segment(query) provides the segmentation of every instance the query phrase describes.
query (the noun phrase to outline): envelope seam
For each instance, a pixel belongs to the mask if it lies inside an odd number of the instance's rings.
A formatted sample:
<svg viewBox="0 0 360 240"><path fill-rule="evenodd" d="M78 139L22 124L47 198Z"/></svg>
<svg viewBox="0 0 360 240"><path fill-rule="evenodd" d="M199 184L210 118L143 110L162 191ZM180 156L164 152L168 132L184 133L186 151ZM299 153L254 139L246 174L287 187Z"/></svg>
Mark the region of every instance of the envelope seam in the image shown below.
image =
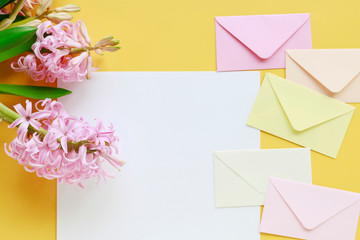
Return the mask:
<svg viewBox="0 0 360 240"><path fill-rule="evenodd" d="M359 194L359 199L353 203L347 206L341 210L332 215L325 220L315 226L311 228L306 227L302 221L293 210L291 206L288 204L286 200L283 196L279 191L275 183L270 179L275 189L280 196L281 198L289 208L294 215L305 229L310 230L312 230L320 226L331 219L333 217L339 214L345 210L346 209L354 205L360 201L360 196ZM312 185L315 186L317 185Z"/></svg>
<svg viewBox="0 0 360 240"><path fill-rule="evenodd" d="M286 53L296 64L298 66L304 71L319 84L325 88L326 90L332 94L336 94L340 92L347 87L350 83L354 81L354 79L358 77L360 73L360 71L346 84L338 91L334 91L330 90L327 86L320 81L310 72L299 63L288 51Z"/></svg>
<svg viewBox="0 0 360 240"><path fill-rule="evenodd" d="M225 165L225 166L231 170L231 172L232 172L239 177L244 181L253 189L260 194L264 194L264 193L259 191L248 182L247 180L237 173L227 164L215 153L214 154L219 161Z"/></svg>
<svg viewBox="0 0 360 240"><path fill-rule="evenodd" d="M271 55L266 57L262 57L257 53L249 47L228 30L215 18L216 23L220 25L223 29L233 37L244 46L249 50L255 54L255 55L261 59L267 59L273 56L285 43L289 41L289 39L295 35L299 30L301 28L305 25L306 22L310 21L310 14L306 19L293 33L274 50Z"/></svg>
<svg viewBox="0 0 360 240"><path fill-rule="evenodd" d="M307 128L299 130L295 128L283 106L283 105L280 100L276 91L270 79L268 78L267 78L272 88L275 93L276 98L278 101L285 115L293 129L299 132L307 130L313 128L322 124L330 121L339 117L343 116L352 112L354 112L354 107L347 105L353 108L349 110L339 115L338 115L326 120L319 123L311 126ZM320 94L319 92L318 94ZM346 104L345 102L344 104Z"/></svg>

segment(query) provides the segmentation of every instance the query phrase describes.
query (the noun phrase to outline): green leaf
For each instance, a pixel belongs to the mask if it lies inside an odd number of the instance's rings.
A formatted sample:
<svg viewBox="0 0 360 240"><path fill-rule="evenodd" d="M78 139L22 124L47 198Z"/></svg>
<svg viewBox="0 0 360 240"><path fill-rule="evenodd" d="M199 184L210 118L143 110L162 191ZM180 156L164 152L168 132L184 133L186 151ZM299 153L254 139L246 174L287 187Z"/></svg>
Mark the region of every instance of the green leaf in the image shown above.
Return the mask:
<svg viewBox="0 0 360 240"><path fill-rule="evenodd" d="M15 18L14 22L18 22L18 21L26 19L26 17L24 16L17 15L16 20ZM0 14L0 21L5 20L3 19L9 18L9 15L7 14Z"/></svg>
<svg viewBox="0 0 360 240"><path fill-rule="evenodd" d="M0 62L2 62L13 57L28 51L31 51L31 47L35 42L37 38L35 34L32 38L20 45L9 48L9 49L2 52L0 52Z"/></svg>
<svg viewBox="0 0 360 240"><path fill-rule="evenodd" d="M1 9L11 3L15 1L16 0L0 0L0 9Z"/></svg>
<svg viewBox="0 0 360 240"><path fill-rule="evenodd" d="M2 52L6 51L12 48L20 46L25 43L29 40L36 36L36 32L37 28L36 27L22 26L23 27L18 27L7 29L3 31L0 31L0 54L1 56Z"/></svg>
<svg viewBox="0 0 360 240"><path fill-rule="evenodd" d="M71 93L71 91L61 88L48 87L36 86L14 85L6 84L0 84L0 94L3 94L21 96L36 99L42 99L49 98L53 99L67 95Z"/></svg>

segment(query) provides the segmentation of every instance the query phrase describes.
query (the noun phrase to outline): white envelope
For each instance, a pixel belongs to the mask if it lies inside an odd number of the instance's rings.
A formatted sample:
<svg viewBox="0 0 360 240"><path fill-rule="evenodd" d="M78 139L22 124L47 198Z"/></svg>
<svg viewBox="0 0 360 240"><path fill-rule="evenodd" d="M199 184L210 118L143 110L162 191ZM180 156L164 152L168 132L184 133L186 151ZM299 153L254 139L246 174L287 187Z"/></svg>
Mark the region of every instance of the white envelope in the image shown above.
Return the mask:
<svg viewBox="0 0 360 240"><path fill-rule="evenodd" d="M215 201L216 207L231 207L254 206L263 205L269 177L276 177L308 183L312 184L311 163L310 148L295 148L293 149L276 149L254 150L220 151L214 152L215 188Z"/></svg>
<svg viewBox="0 0 360 240"><path fill-rule="evenodd" d="M57 240L76 240L80 239L95 240L103 239L110 240L198 240L202 239L211 240L225 239L230 240L260 240L259 226L260 216L260 207L231 208L215 208L214 199L212 154L214 150L253 148L260 148L259 130L246 126L246 122L260 85L260 72L228 72L224 73L208 72L101 72L95 74L93 79L84 83L60 86L73 90L72 94L61 99L67 111L90 120L100 117L105 123L112 122L120 138L120 157L127 162L120 173L116 172L116 178L96 186L96 180L84 183L86 189L81 189L75 185L58 184L57 201Z"/></svg>

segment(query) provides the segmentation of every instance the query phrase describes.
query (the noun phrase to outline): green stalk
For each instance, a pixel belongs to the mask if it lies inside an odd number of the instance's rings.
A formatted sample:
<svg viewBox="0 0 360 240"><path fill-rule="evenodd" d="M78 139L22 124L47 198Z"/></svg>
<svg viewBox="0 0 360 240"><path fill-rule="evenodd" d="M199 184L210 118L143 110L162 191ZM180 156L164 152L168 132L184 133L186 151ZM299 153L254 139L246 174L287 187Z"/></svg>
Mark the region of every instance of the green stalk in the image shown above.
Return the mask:
<svg viewBox="0 0 360 240"><path fill-rule="evenodd" d="M9 123L10 124L17 119L21 117L20 115L19 115L15 112L10 109L0 102L0 118L5 121Z"/></svg>
<svg viewBox="0 0 360 240"><path fill-rule="evenodd" d="M17 119L21 117L21 116L12 110L10 109L0 102L0 119L1 119L10 124L16 120ZM38 130L37 130L31 126L30 125L28 130L30 134L37 133L43 138L47 133L47 131L45 129L41 128Z"/></svg>

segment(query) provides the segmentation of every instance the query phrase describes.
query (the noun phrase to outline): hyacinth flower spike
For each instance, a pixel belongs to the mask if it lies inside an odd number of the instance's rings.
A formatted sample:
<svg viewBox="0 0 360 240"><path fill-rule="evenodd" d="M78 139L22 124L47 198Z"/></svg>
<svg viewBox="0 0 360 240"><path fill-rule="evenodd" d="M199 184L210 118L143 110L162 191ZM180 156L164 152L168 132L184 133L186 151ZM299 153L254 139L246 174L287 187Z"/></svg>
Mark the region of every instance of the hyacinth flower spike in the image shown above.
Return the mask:
<svg viewBox="0 0 360 240"><path fill-rule="evenodd" d="M110 36L102 39L93 46L84 22L80 20L75 23L69 22L73 19L72 13L80 11L80 7L74 4L70 4L60 7L51 10L52 0L15 0L0 10L0 14L8 14L0 22L0 32L14 29L7 36L4 32L2 39L16 34L17 38L23 37L24 41L18 42L24 47L10 51L0 51L0 62L25 52L29 54L21 56L10 65L15 71L27 73L32 79L37 81L42 80L49 82L62 81L67 83L72 82L80 82L86 79L91 79L91 73L99 69L93 66L92 51L101 56L106 52L114 52L120 49L118 45L119 41ZM27 38L28 34L33 34L31 38ZM4 41L4 44L9 44L10 42Z"/></svg>
<svg viewBox="0 0 360 240"><path fill-rule="evenodd" d="M105 169L103 163L107 162L119 170L126 163L114 157L118 153L117 144L120 139L116 136L112 124L107 129L99 119L97 119L97 126L92 126L82 118L78 118L70 115L64 110L61 103L50 99L46 99L35 103L36 112L32 111L32 103L27 100L25 108L18 103L15 107L16 113L0 103L0 119L10 123L9 128L18 128L16 138L9 144L5 144L5 150L8 155L18 161L19 164L23 165L26 171L35 172L39 177L43 177L47 179L56 179L60 183L78 184L83 187L82 182L87 179L94 177L106 179L115 176Z"/></svg>
<svg viewBox="0 0 360 240"><path fill-rule="evenodd" d="M27 56L21 56L17 61L12 63L11 66L16 72L25 72L35 80L45 80L47 82L54 82L56 79L64 82L80 82L91 77L91 73L99 69L93 67L93 61L90 53L93 51L101 56L105 50L111 52L121 49L118 47L119 41L110 36L101 40L92 47L90 37L83 21L78 21L74 24L68 21L63 21L55 26L50 20L40 24L36 33L37 37L36 41L32 46L33 53L28 54Z"/></svg>

